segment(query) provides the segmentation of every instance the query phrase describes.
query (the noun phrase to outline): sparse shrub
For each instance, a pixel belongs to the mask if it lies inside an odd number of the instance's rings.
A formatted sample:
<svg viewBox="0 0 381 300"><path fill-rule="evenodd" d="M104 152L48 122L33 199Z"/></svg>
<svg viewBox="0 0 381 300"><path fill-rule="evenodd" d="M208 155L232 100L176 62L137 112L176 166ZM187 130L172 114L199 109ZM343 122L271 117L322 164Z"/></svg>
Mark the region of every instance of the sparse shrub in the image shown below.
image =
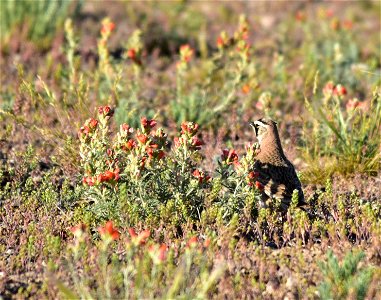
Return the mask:
<svg viewBox="0 0 381 300"><path fill-rule="evenodd" d="M66 298L150 298L180 298L184 297L205 298L221 277L225 269L225 264L222 260L213 264L204 256L209 243L199 241L197 237L192 237L185 243L168 245L155 243L149 239L151 231L145 230L137 234L133 228L128 229L129 235L124 244L116 248L115 241L121 238L121 234L114 226L111 220L98 229L102 239L95 244L90 241L86 228L82 223L71 229L74 235L74 240L69 245L67 250L68 256L66 263L73 283L69 287L56 277L51 277L51 282L59 291L62 296ZM81 274L77 273L77 269L82 269Z"/></svg>
<svg viewBox="0 0 381 300"><path fill-rule="evenodd" d="M365 299L370 282L371 282L374 269L371 267L362 267L358 264L364 259L365 255L362 251L356 253L351 251L346 254L341 264L339 262L336 256L334 255L332 250L330 250L327 255L327 262L320 262L320 268L323 274L323 281L319 287L319 294L322 299Z"/></svg>
<svg viewBox="0 0 381 300"><path fill-rule="evenodd" d="M242 15L237 29L232 37L227 36L226 32L222 32L217 41L218 52L213 55L204 66L199 66L198 68L206 69L206 75L202 77L200 81L193 82L189 80L195 70L189 70L194 50L188 45L181 46L180 51L180 58L177 64L177 69L176 92L175 99L170 104L173 117L179 124L185 120L195 122L204 127L219 124L219 119L229 112L238 99L237 94L242 88L243 93L249 93L251 88L255 87L257 83L252 55L252 50L249 40L249 25L246 18Z"/></svg>
<svg viewBox="0 0 381 300"><path fill-rule="evenodd" d="M320 161L328 162L325 158L332 160L326 168L326 173L319 175L320 177L330 175L335 172L347 174L357 171L374 174L380 169L380 156L381 138L379 134L381 126L381 101L379 91L375 90L371 100L361 102L356 99L348 99L347 92L344 86L340 85L335 86L332 82L328 82L323 89L323 98L321 103L306 101L306 105L315 119L312 124L312 128L307 130L313 134L313 138L305 139L306 143L306 157L318 161L314 164L312 164L311 172L317 173L313 170L320 166L317 157L324 157Z"/></svg>

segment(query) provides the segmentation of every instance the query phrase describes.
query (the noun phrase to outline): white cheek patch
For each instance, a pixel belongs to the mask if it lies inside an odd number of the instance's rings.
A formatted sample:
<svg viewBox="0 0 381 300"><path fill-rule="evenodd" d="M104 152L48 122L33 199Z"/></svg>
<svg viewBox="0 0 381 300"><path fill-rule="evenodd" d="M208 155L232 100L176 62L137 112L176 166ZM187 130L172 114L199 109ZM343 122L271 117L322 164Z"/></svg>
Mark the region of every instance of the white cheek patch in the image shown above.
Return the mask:
<svg viewBox="0 0 381 300"><path fill-rule="evenodd" d="M269 125L265 123L260 120L258 120L254 122L254 124L255 126L265 128L266 132L268 129ZM263 139L263 134L264 136L263 132L262 134L258 132L257 137L258 140L261 145L261 143Z"/></svg>
<svg viewBox="0 0 381 300"><path fill-rule="evenodd" d="M262 141L262 136L261 135L257 135L257 139L259 143L260 145Z"/></svg>

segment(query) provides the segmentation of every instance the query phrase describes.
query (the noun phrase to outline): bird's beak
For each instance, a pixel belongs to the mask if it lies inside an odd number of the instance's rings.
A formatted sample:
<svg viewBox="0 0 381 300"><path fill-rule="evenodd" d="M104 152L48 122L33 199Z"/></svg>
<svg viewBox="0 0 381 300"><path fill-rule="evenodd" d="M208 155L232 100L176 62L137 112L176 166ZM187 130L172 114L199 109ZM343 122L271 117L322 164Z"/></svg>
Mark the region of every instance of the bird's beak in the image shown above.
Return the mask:
<svg viewBox="0 0 381 300"><path fill-rule="evenodd" d="M258 136L258 125L253 122L249 122L249 124L252 128L253 126L253 130L255 131L256 136Z"/></svg>

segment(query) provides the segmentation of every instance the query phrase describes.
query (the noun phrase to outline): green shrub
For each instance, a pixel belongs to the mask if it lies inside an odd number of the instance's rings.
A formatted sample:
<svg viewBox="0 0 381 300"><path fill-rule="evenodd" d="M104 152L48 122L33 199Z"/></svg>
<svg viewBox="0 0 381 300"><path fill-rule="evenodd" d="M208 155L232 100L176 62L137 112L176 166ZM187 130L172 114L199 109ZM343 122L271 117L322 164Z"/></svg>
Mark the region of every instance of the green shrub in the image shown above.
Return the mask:
<svg viewBox="0 0 381 300"><path fill-rule="evenodd" d="M368 288L371 281L374 269L372 267L360 266L360 262L364 259L365 255L362 251L357 253L350 251L344 258L341 264L331 250L327 253L327 262L320 262L320 268L323 274L323 281L319 287L319 294L322 299L365 299Z"/></svg>

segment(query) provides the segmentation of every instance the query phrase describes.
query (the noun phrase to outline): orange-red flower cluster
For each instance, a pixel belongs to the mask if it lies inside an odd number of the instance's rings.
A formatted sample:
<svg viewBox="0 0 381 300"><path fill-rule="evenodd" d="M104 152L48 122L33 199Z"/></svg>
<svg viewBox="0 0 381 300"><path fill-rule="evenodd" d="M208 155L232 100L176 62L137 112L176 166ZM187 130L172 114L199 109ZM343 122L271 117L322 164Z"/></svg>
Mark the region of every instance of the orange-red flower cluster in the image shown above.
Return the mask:
<svg viewBox="0 0 381 300"><path fill-rule="evenodd" d="M222 32L218 37L216 43L218 48L224 48L228 46L229 44L229 39L226 33L227 32Z"/></svg>
<svg viewBox="0 0 381 300"><path fill-rule="evenodd" d="M82 181L84 182L82 183L90 186L92 186L96 183L96 179L95 181L94 178L90 176L86 176L88 177L84 176Z"/></svg>
<svg viewBox="0 0 381 300"><path fill-rule="evenodd" d="M132 60L135 64L140 65L138 66L142 65L141 55L140 51L134 48L129 48L131 49L128 49L126 54L128 58Z"/></svg>
<svg viewBox="0 0 381 300"><path fill-rule="evenodd" d="M256 188L260 190L261 191L265 190L264 189L264 185L258 181L256 181L255 184Z"/></svg>
<svg viewBox="0 0 381 300"><path fill-rule="evenodd" d="M165 155L164 151L158 149L158 145L156 144L151 144L147 147L146 151L150 159L151 158L155 158L159 160L163 158Z"/></svg>
<svg viewBox="0 0 381 300"><path fill-rule="evenodd" d="M189 45L190 44L185 44L180 47L180 56L181 60L187 63L190 62L191 58L193 57L194 51Z"/></svg>
<svg viewBox="0 0 381 300"><path fill-rule="evenodd" d="M136 147L136 143L135 140L131 139L129 139L125 144L121 146L122 150L126 151L130 151Z"/></svg>
<svg viewBox="0 0 381 300"><path fill-rule="evenodd" d="M146 134L140 133L136 135L137 140L141 143L144 144L146 144L148 140L148 136Z"/></svg>
<svg viewBox="0 0 381 300"><path fill-rule="evenodd" d="M97 181L100 183L104 182L117 181L119 180L119 170L118 168L113 171L109 170L102 173L97 176Z"/></svg>
<svg viewBox="0 0 381 300"><path fill-rule="evenodd" d="M201 171L197 169L195 169L192 174L194 177L198 179L199 184L205 183L209 181L212 178L204 173L206 172Z"/></svg>
<svg viewBox="0 0 381 300"><path fill-rule="evenodd" d="M102 106L98 107L98 112L101 116L108 117L112 117L114 113L114 110L110 108L112 107L108 106Z"/></svg>
<svg viewBox="0 0 381 300"><path fill-rule="evenodd" d="M194 136L189 140L185 137L175 137L174 139L175 147L177 148L183 145L186 145L188 140L190 143L189 148L192 150L200 150L202 145L203 145L203 142L196 137L198 136Z"/></svg>
<svg viewBox="0 0 381 300"><path fill-rule="evenodd" d="M78 133L78 137L81 138L83 136L87 136L90 132L91 131L89 127L86 125L85 125L81 127Z"/></svg>
<svg viewBox="0 0 381 300"><path fill-rule="evenodd" d="M144 230L138 234L136 232L134 228L129 228L128 231L131 237L131 240L134 244L139 245L143 245L147 242L146 241L150 236L150 230Z"/></svg>
<svg viewBox="0 0 381 300"><path fill-rule="evenodd" d="M180 146L185 144L185 139L181 137L179 138L180 137L175 137L174 139L174 143L176 148L180 147Z"/></svg>
<svg viewBox="0 0 381 300"><path fill-rule="evenodd" d="M167 252L168 250L168 246L164 243L159 246L157 244L149 246L148 250L154 262L158 264L164 261L165 261Z"/></svg>
<svg viewBox="0 0 381 300"><path fill-rule="evenodd" d="M150 120L145 117L142 117L141 120L141 125L143 126L144 130L144 131L149 133L151 129L155 127L157 123L156 120L152 119Z"/></svg>
<svg viewBox="0 0 381 300"><path fill-rule="evenodd" d="M78 137L81 138L85 136L87 136L95 131L98 126L98 120L91 118L85 122L84 126L81 127L78 133Z"/></svg>
<svg viewBox="0 0 381 300"><path fill-rule="evenodd" d="M134 130L129 125L125 123L124 123L120 126L122 131L128 134L131 133L133 133Z"/></svg>
<svg viewBox="0 0 381 300"><path fill-rule="evenodd" d="M346 88L342 85L341 84L335 85L334 84L332 81L328 81L323 89L323 93L327 98L327 96L336 95L340 97L341 97L347 94L347 92Z"/></svg>
<svg viewBox="0 0 381 300"><path fill-rule="evenodd" d="M198 242L198 240L197 236L192 236L194 237L191 237L188 241L186 245L186 247L191 248L196 246Z"/></svg>
<svg viewBox="0 0 381 300"><path fill-rule="evenodd" d="M340 84L336 85L336 86L333 91L334 94L339 96L343 96L347 94L347 90L346 89L343 85Z"/></svg>
<svg viewBox="0 0 381 300"><path fill-rule="evenodd" d="M114 30L116 26L114 25L116 24L108 20L105 20L102 24L101 33L104 35L109 34Z"/></svg>
<svg viewBox="0 0 381 300"><path fill-rule="evenodd" d="M344 29L349 30L351 30L353 27L353 22L350 20L344 20L342 24Z"/></svg>
<svg viewBox="0 0 381 300"><path fill-rule="evenodd" d="M366 110L366 103L364 102L360 102L358 99L354 98L355 99L350 99L346 104L346 110L348 111L352 111L356 109L357 108L361 110Z"/></svg>
<svg viewBox="0 0 381 300"><path fill-rule="evenodd" d="M183 122L181 125L181 134L186 134L186 133L190 135L190 136L194 136L198 132L199 126L197 123L189 122Z"/></svg>
<svg viewBox="0 0 381 300"><path fill-rule="evenodd" d="M238 156L235 150L234 149L228 150L230 149L223 149L222 152L221 158L224 163L225 161L228 165L232 164L236 165L239 164L238 157Z"/></svg>
<svg viewBox="0 0 381 300"><path fill-rule="evenodd" d="M259 175L259 173L254 171L251 171L247 176L248 185L251 186L253 186L255 181Z"/></svg>
<svg viewBox="0 0 381 300"><path fill-rule="evenodd" d="M196 150L200 150L202 145L203 145L203 142L200 140L195 136L192 137L191 149Z"/></svg>
<svg viewBox="0 0 381 300"><path fill-rule="evenodd" d="M306 19L306 14L302 11L298 10L300 11L297 11L295 15L295 19L300 22L304 22Z"/></svg>
<svg viewBox="0 0 381 300"><path fill-rule="evenodd" d="M91 118L88 123L90 128L95 129L97 126L98 125L98 121L95 119Z"/></svg>
<svg viewBox="0 0 381 300"><path fill-rule="evenodd" d="M103 238L107 238L111 237L112 240L115 240L119 238L120 234L118 230L113 226L113 222L112 221L108 221L105 225L104 227L100 227L99 226L98 231L102 237Z"/></svg>
<svg viewBox="0 0 381 300"><path fill-rule="evenodd" d="M87 227L84 223L80 223L75 226L71 227L70 230L74 235L75 237L79 237L80 236L86 231Z"/></svg>
<svg viewBox="0 0 381 300"><path fill-rule="evenodd" d="M248 94L250 91L250 85L246 84L242 86L242 91L244 94Z"/></svg>

